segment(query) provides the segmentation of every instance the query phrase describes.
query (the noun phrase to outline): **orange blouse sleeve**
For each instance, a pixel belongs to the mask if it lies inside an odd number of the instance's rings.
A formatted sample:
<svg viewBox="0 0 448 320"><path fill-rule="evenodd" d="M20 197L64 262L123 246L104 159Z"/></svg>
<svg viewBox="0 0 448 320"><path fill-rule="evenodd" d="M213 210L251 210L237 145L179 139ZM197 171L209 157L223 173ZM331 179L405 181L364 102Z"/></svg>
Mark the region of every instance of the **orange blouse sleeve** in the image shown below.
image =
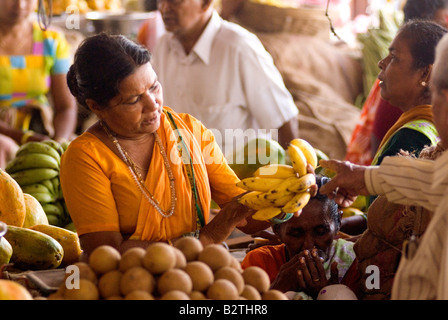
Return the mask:
<svg viewBox="0 0 448 320"><path fill-rule="evenodd" d="M199 121L190 115L188 114L179 114L179 115L192 131L200 145L202 154L203 155L209 180L212 198L217 204L221 206L235 197L245 192L246 191L236 186L236 183L240 180L234 172L229 166L225 157L216 141L212 131L208 129Z"/></svg>

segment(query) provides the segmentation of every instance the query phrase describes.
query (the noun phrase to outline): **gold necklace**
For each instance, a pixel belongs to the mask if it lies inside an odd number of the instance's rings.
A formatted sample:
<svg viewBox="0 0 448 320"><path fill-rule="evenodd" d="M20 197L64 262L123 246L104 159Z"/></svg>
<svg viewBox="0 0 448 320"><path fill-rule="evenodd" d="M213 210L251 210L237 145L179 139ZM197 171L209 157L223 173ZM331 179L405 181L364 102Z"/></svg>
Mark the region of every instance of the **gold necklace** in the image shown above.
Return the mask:
<svg viewBox="0 0 448 320"><path fill-rule="evenodd" d="M155 197L151 193L147 188L143 179L140 173L137 169L137 166L120 144L114 133L109 129L107 125L104 121L100 121L100 125L114 144L119 152L123 161L125 162L127 166L138 186L140 190L143 195L154 208L165 218L169 217L173 215L175 211L176 201L177 203L176 193L174 181L175 181L174 175L171 169L165 149L156 131L153 133L156 142L159 147L170 182L171 203L170 210L168 211L163 210Z"/></svg>

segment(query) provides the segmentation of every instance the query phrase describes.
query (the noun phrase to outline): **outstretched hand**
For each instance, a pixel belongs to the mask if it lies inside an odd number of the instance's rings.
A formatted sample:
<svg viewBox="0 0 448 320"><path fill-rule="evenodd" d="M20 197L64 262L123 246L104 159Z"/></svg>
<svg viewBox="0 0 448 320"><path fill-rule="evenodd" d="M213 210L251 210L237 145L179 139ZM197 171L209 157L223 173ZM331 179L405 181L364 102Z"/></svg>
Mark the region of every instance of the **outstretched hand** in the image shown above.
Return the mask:
<svg viewBox="0 0 448 320"><path fill-rule="evenodd" d="M369 195L364 178L364 174L367 167L353 164L347 161L331 160L320 160L319 164L324 168L326 168L336 173L334 177L320 188L319 192L328 196L329 198L334 199L337 204L343 207L347 207L351 205L358 195Z"/></svg>

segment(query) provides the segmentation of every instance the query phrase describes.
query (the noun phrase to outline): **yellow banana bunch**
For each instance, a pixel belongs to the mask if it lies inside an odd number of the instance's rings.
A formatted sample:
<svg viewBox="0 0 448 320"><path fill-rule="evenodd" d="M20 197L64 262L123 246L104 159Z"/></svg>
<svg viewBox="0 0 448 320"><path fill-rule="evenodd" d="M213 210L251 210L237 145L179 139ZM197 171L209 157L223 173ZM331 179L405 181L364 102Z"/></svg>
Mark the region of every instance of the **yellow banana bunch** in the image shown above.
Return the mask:
<svg viewBox="0 0 448 320"><path fill-rule="evenodd" d="M249 191L239 199L240 203L257 211L252 215L252 219L266 221L278 216L289 217L294 213L299 211L307 204L311 197L309 188L316 183L316 178L314 174L307 172L307 166L308 162L314 169L318 164L316 151L308 142L302 139L293 139L288 146L288 151L292 165L282 164L271 164L260 167L255 171L254 176L243 179L237 183L237 186L245 190Z"/></svg>
<svg viewBox="0 0 448 320"><path fill-rule="evenodd" d="M66 208L62 193L60 186L59 173L61 157L68 144L63 145L53 140L46 140L39 142L34 141L23 144L17 151L14 159L7 163L5 170L19 185L24 193L30 194L40 202L46 214L50 224L62 227L71 223L71 218Z"/></svg>

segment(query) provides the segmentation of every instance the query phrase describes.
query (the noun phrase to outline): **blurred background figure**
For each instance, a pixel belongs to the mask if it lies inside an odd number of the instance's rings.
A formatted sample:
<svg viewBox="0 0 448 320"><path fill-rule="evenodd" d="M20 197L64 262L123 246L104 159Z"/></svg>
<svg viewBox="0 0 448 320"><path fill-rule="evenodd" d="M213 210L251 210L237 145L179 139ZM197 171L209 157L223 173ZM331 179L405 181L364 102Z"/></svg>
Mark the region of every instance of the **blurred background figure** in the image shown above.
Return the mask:
<svg viewBox="0 0 448 320"><path fill-rule="evenodd" d="M37 0L0 0L0 66L0 136L2 147L0 163L0 167L4 167L19 145L29 141L38 141L51 138L61 142L73 138L77 121L77 106L67 87L65 76L70 64L70 48L63 34L53 30L42 30L41 25L34 21L34 13L37 8Z"/></svg>

